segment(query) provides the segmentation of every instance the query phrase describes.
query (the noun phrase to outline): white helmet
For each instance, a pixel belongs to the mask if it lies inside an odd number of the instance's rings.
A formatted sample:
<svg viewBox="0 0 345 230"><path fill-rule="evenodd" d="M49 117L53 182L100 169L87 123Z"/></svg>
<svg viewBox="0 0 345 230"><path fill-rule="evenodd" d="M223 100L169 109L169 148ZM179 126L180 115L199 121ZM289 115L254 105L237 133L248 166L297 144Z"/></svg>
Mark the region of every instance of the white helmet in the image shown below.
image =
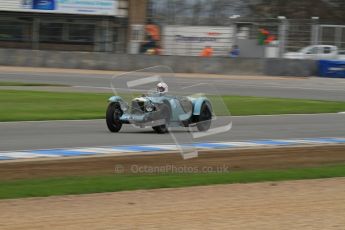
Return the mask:
<svg viewBox="0 0 345 230"><path fill-rule="evenodd" d="M157 92L160 93L167 93L168 91L168 85L166 83L162 82L161 82L157 84L156 89L157 87Z"/></svg>

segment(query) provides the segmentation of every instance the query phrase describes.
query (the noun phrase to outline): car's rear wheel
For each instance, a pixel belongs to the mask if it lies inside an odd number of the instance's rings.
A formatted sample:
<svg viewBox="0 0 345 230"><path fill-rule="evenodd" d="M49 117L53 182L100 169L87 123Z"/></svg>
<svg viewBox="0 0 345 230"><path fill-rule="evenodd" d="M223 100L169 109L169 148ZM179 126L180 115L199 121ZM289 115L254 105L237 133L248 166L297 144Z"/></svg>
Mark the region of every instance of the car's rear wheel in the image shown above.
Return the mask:
<svg viewBox="0 0 345 230"><path fill-rule="evenodd" d="M119 104L117 103L111 103L113 104L109 104L106 114L106 120L107 126L110 132L119 132L122 126L122 124L120 120L120 116L121 117L123 113Z"/></svg>
<svg viewBox="0 0 345 230"><path fill-rule="evenodd" d="M164 120L164 124L163 125L155 126L152 127L155 132L161 134L167 133L169 131L168 129L168 125L170 121L170 109L168 105L164 104L163 104L160 109L161 113L159 118Z"/></svg>
<svg viewBox="0 0 345 230"><path fill-rule="evenodd" d="M211 110L207 104L205 103L204 103L201 108L201 110L198 121L196 125L198 130L201 131L207 131L210 127L211 126L212 114Z"/></svg>

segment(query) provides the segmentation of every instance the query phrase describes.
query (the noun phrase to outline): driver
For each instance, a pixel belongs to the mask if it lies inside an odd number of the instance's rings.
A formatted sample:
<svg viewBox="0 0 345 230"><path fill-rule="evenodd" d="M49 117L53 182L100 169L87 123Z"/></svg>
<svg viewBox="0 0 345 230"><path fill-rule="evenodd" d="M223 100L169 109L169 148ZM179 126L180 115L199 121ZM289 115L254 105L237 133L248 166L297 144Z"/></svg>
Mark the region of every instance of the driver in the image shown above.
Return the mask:
<svg viewBox="0 0 345 230"><path fill-rule="evenodd" d="M158 93L163 94L167 93L168 91L168 85L166 83L162 82L161 82L157 84L156 88Z"/></svg>

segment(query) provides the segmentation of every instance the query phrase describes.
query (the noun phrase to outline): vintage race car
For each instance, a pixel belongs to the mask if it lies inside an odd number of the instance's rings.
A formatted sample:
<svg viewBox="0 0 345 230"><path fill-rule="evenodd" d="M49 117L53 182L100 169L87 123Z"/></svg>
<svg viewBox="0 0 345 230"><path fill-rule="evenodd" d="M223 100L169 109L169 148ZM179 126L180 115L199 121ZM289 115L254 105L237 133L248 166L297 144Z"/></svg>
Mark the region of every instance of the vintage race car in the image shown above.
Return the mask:
<svg viewBox="0 0 345 230"><path fill-rule="evenodd" d="M199 131L207 131L210 127L213 114L211 103L207 98L202 96L196 97L173 96L155 92L148 95L144 95L135 98L128 104L121 96L113 96L108 99L109 103L106 114L106 121L108 129L112 132L119 132L123 124L132 124L138 127L151 127L158 133L164 133L168 132L168 127L176 127L180 126L185 127L196 126Z"/></svg>

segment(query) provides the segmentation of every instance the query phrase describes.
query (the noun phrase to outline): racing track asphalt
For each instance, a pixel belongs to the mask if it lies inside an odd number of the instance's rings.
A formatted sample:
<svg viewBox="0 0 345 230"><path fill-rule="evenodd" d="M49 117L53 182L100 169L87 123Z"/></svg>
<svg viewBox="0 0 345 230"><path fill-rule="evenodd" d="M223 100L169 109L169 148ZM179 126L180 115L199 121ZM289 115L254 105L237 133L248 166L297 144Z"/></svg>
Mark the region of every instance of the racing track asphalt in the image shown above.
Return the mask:
<svg viewBox="0 0 345 230"><path fill-rule="evenodd" d="M172 143L171 135L157 135L149 129L143 130L127 126L118 134L108 133L104 120L92 120L90 121L67 121L33 122L0 123L0 151L6 151L51 148L85 147L119 145L151 144ZM214 84L221 95L261 96L345 101L345 79L313 78L276 78L241 76L219 76L212 75L208 79L208 75L199 76L195 74L179 74L178 77L171 77L166 80L169 86L169 90L191 90L190 86L200 85L199 89L207 88L209 83ZM199 141L228 141L262 139L284 139L318 137L345 137L345 114L324 114L320 115L265 116L233 117L233 128L230 133L210 137ZM69 91L104 92L111 93L110 84L113 74L108 71L63 71L58 70L54 72L48 69L28 70L19 67L0 67L0 81L32 82L62 84L73 86ZM183 132L179 132L175 134L179 140L188 139L188 135ZM59 87L62 92L65 87Z"/></svg>
<svg viewBox="0 0 345 230"><path fill-rule="evenodd" d="M307 78L292 78L270 77L272 78L258 76L254 77L246 76L218 76L213 75L208 78L206 74L199 77L195 74L178 74L178 77L170 77L164 80L168 83L170 91L189 91L194 94L193 89L197 88L198 93L203 90L207 93L209 88L208 84L213 83L220 94L227 95L256 96L281 97L284 98L302 98L307 99L330 100L345 101L345 79L317 78L318 77ZM16 68L0 68L0 81L33 82L57 84L66 84L74 87L75 91L98 92L107 92L111 93L110 83L113 76L110 71L99 71L95 73L86 70L78 72L72 72L64 71L52 73L49 70L33 71L16 70ZM190 87L197 85L199 87Z"/></svg>
<svg viewBox="0 0 345 230"><path fill-rule="evenodd" d="M131 125L125 125L119 133L110 133L106 127L105 120L87 120L85 121L54 121L32 122L6 122L0 123L0 151L8 151L38 149L57 148L88 147L147 144L153 144L174 143L169 134L156 134L150 128L146 129L133 128ZM324 137L345 137L345 114L317 114L315 115L295 115L261 116L254 116L232 117L233 127L230 132L216 135L202 139L198 139L195 141L237 141L263 139L286 139L301 138ZM187 132L174 132L178 140L189 140L190 136Z"/></svg>

